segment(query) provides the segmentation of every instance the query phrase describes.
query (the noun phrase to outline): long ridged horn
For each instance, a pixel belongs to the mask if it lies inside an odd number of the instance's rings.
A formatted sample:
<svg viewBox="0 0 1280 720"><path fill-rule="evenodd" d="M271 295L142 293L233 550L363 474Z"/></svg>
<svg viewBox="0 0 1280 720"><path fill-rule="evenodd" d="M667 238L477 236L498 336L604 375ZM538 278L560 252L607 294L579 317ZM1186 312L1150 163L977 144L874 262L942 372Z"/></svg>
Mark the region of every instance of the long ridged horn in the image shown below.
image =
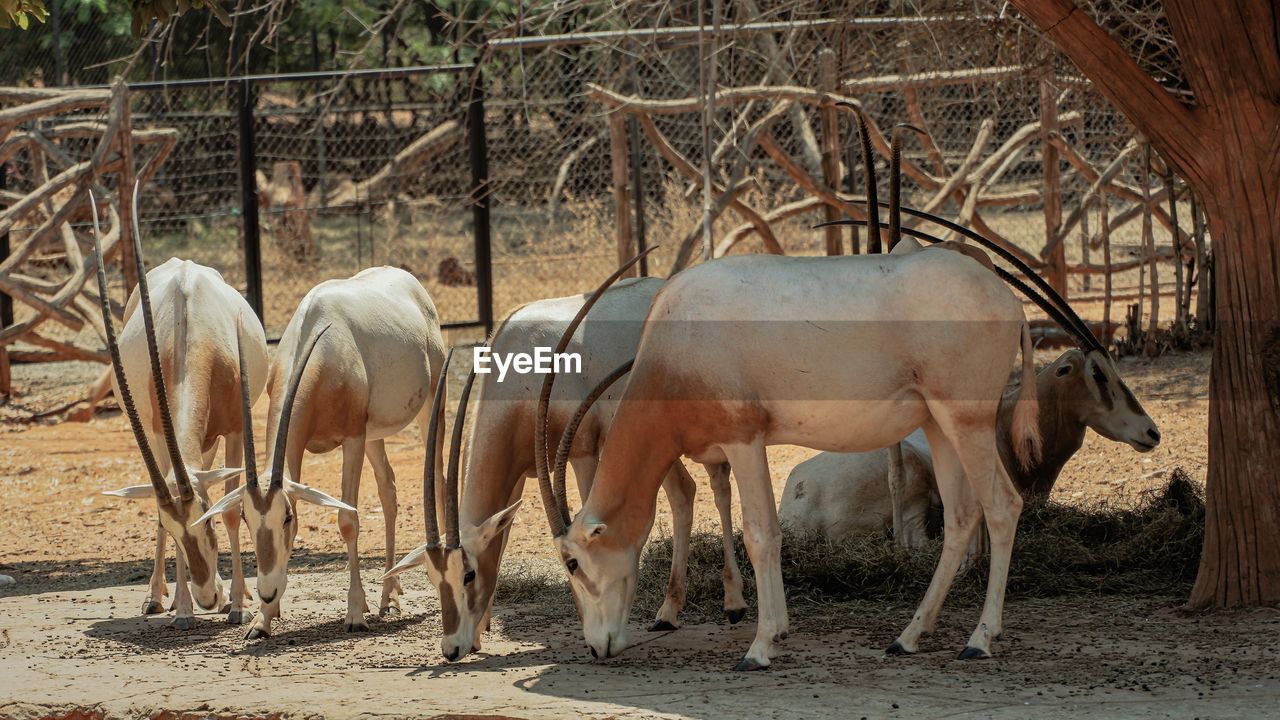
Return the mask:
<svg viewBox="0 0 1280 720"><path fill-rule="evenodd" d="M923 130L915 126L903 123L894 126L891 130L891 148L890 171L889 206L890 213L888 249L892 251L902 236L901 227L901 176L902 130L910 130L922 135L926 135Z"/></svg>
<svg viewBox="0 0 1280 720"><path fill-rule="evenodd" d="M445 492L445 540L447 548L460 548L459 517L459 479L461 450L466 412L476 375L474 367L469 373L460 395L451 438L449 464Z"/></svg>
<svg viewBox="0 0 1280 720"><path fill-rule="evenodd" d="M856 117L864 165L868 214L871 225L876 228L880 228L878 192L873 151L868 122L862 108L858 105L846 102L839 102L836 106L845 107L852 111ZM869 244L868 253L879 253L882 246L878 229L873 235L869 235L868 240Z"/></svg>
<svg viewBox="0 0 1280 720"><path fill-rule="evenodd" d="M1094 349L1092 336L1083 336L1073 323L1062 312L1058 306L1043 296L1016 276L995 265L994 270L1001 279L1016 289L1038 306L1066 332L1075 339L1081 349L1088 350ZM905 228L901 230L904 234L932 243L943 243L942 239L917 229ZM841 221L841 224L866 225L866 220L855 220L853 221Z"/></svg>
<svg viewBox="0 0 1280 720"><path fill-rule="evenodd" d="M1025 275L1058 306L1061 315L1065 318L1064 329L1069 325L1081 336L1088 349L1097 350L1109 357L1109 353L1092 331L1079 317L1066 301L1041 277L1023 261L1015 255L993 241L966 227L942 217L909 207L902 207L901 211L908 215L930 221L973 240L1012 264ZM815 229L832 225L862 225L867 221L845 219L817 223ZM915 237L933 237L912 234Z"/></svg>
<svg viewBox="0 0 1280 720"><path fill-rule="evenodd" d="M97 257L97 277L104 328L113 369L121 397L121 401L153 486L158 504L166 506L172 505L173 499L165 482L149 443L126 377L111 313L105 268L105 260L100 239L100 227L96 199L90 190L90 199L94 228L94 246Z"/></svg>
<svg viewBox="0 0 1280 720"><path fill-rule="evenodd" d="M193 498L194 492L178 443L167 393L167 387L159 352L144 263L138 218L139 181L135 181L133 196L131 200L132 217L131 222L135 265L138 277L138 290L149 357L161 423L167 449L182 501L187 503Z"/></svg>
<svg viewBox="0 0 1280 720"><path fill-rule="evenodd" d="M286 448L292 413L299 385L307 363L318 341L332 325L326 325L312 337L301 357L296 359L284 399L276 436L272 461L270 490L279 490L283 485L284 477L283 473Z"/></svg>
<svg viewBox="0 0 1280 720"><path fill-rule="evenodd" d="M443 422L444 400L446 393L448 369L455 348L451 347L439 372L438 382L433 401L426 441L427 446L424 465L423 480L424 522L427 546L438 547L440 543L440 536L436 500L436 466L439 432L440 427Z"/></svg>
<svg viewBox="0 0 1280 720"><path fill-rule="evenodd" d="M567 508L561 508L553 490L549 467L550 461L547 441L549 404L555 377L554 371L546 374L540 394L534 426L534 454L541 498L553 537L560 537L567 529ZM605 291L631 267L659 246L655 245L638 254L622 265L612 274L591 294L566 328L555 349L555 354L563 353L573 335L591 308Z"/></svg>
<svg viewBox="0 0 1280 720"><path fill-rule="evenodd" d="M557 499L564 512L564 519L567 524L571 520L568 510L567 485L566 478L568 461L574 438L581 423L593 405L615 382L632 369L635 359L633 358L614 370L597 384L583 400L563 432L555 458L554 469L554 482Z"/></svg>
<svg viewBox="0 0 1280 720"><path fill-rule="evenodd" d="M242 326L239 318L237 318L236 343L240 381L242 420L243 459L247 486L257 491L259 484L256 462L250 394L250 386L246 361L242 339Z"/></svg>

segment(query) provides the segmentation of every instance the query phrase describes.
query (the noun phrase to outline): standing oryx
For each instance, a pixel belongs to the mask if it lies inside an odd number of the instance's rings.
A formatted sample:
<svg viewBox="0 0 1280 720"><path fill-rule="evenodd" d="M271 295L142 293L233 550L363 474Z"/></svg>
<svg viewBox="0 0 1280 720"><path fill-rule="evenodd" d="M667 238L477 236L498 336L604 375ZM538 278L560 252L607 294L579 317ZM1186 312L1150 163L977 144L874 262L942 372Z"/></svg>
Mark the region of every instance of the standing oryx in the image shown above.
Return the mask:
<svg viewBox="0 0 1280 720"><path fill-rule="evenodd" d="M1001 402L997 422L997 441L1001 459L1016 488L1025 496L1047 496L1066 462L1082 447L1087 427L1110 440L1126 443L1140 452L1149 452L1159 443L1160 433L1116 373L1113 366L1086 349L1070 349L1037 375L1036 382L1042 450L1040 460L1024 467L1014 459L1010 423L1021 387L1008 391ZM876 532L889 527L892 516L902 518L902 527L893 529L905 546L917 547L926 539L925 522L932 496L936 493L930 449L923 433L918 431L903 440L901 507L893 509L887 479L890 471L887 450L864 453L822 453L798 465L788 478L778 513L783 525L797 531L816 532L833 539Z"/></svg>
<svg viewBox="0 0 1280 720"><path fill-rule="evenodd" d="M452 662L480 648L480 634L487 626L508 529L519 506L525 478L537 476L533 448L541 375L511 375L501 381L495 372L482 378L467 447L465 480L459 513L458 479L451 469L444 491L446 540L441 546L435 512L427 511L427 544L407 555L389 574L395 574L424 563L442 599L443 626L442 655ZM565 350L582 358L581 372L563 377L548 408L550 427L558 437L581 401L607 373L635 354L646 312L663 281L649 278L622 281L601 296L592 313L592 322L573 333ZM497 330L490 343L495 357L552 347L583 309L584 295L538 301L517 309ZM685 598L687 561L696 486L680 461L671 463L662 481L673 511L673 559L667 595L653 625L654 630L674 629ZM587 413L569 456L582 498L590 493L599 454L618 403L607 395ZM732 541L729 510L729 467L722 464L708 467L724 530L725 574L725 611L732 623L742 619L746 607ZM424 497L432 505L440 491L435 488L434 469L440 463L427 458ZM459 440L466 408L462 401L455 422L455 438ZM450 454L452 468L459 449L456 442ZM427 448L436 448L429 436Z"/></svg>
<svg viewBox="0 0 1280 720"><path fill-rule="evenodd" d="M429 408L426 398L443 378L440 372L444 356L438 313L429 295L411 274L391 267L366 269L349 279L324 281L307 293L283 334L268 380L271 400L267 438L274 437L267 486L263 489L255 475L216 504L210 515L240 506L254 539L258 563L258 592L263 611L248 633L249 639L269 636L287 581L287 567L298 525L294 520L298 499L338 509L338 528L347 545L350 576L346 631L368 630L364 614L369 611L359 575L357 500L363 460L367 455L374 470L386 527L386 570L394 561L397 505L393 474L383 440L417 419L424 432ZM324 453L339 447L343 448L342 501L300 483L303 452ZM386 578L383 583L379 612L399 612L399 580Z"/></svg>
<svg viewBox="0 0 1280 720"><path fill-rule="evenodd" d="M192 523L207 518L207 488L221 479L230 491L242 465L241 446L242 422L237 403L229 402L241 374L234 354L239 323L249 328L245 346L250 394L256 398L265 386L267 361L264 332L246 301L213 269L175 258L145 273L137 219L137 192L135 187L132 234L139 282L125 309L125 323L118 342L115 338L99 246L99 288L113 365L115 390L129 417L152 482L107 493L126 498L155 498L159 511L154 566L143 614L162 613L166 588L164 572L165 534L173 536L176 548L175 626L187 630L193 623L192 589L197 604L206 609L220 608L224 599L217 567L217 546L211 522ZM243 609L247 595L239 548L239 514L224 514L232 555L232 583L230 589L228 623L246 623L252 613ZM224 438L226 467L211 471L219 437ZM135 404L127 386L144 389L144 403ZM163 443L168 452L155 457L151 449Z"/></svg>

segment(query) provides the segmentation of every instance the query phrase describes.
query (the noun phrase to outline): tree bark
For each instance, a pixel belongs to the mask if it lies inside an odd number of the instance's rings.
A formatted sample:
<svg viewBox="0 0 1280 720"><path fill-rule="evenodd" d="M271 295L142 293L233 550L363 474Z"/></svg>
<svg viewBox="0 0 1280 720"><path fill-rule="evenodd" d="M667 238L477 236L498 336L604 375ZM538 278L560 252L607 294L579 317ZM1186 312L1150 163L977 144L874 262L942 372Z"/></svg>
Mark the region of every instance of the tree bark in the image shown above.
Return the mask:
<svg viewBox="0 0 1280 720"><path fill-rule="evenodd" d="M1280 243L1280 46L1275 30L1280 10L1269 0L1223 0L1211 4L1192 0L1164 0L1163 5L1197 103L1186 106L1148 77L1114 40L1070 0L1013 0L1132 122L1202 199L1214 243L1216 331L1210 392L1206 536L1197 580L1187 604L1194 609L1280 604L1280 483L1275 479L1280 462Z"/></svg>

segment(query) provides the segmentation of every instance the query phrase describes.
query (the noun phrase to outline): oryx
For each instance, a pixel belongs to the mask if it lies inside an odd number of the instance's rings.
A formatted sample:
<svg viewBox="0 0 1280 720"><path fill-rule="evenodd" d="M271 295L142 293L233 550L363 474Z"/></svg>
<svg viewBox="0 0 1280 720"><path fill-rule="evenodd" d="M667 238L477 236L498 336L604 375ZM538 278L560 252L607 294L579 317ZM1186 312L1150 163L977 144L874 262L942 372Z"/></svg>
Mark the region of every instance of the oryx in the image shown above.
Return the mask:
<svg viewBox="0 0 1280 720"><path fill-rule="evenodd" d="M536 477L533 442L542 376L488 373L481 378L468 441L461 503L458 499L458 478L450 471L443 493L445 539L442 545L434 506L437 490L431 457L425 465L424 496L431 504L426 517L427 543L410 553L389 572L393 575L422 564L441 597L444 633L440 649L447 660L454 661L480 648L480 634L488 625L499 568L509 528L519 507L525 478ZM592 311L592 322L574 332L564 350L582 357L582 372L562 377L549 404L548 419L552 432L558 437L583 398L609 371L635 354L645 313L662 280L647 278L621 281L602 295ZM514 311L495 332L490 343L492 354L508 356L554 345L584 307L584 295L534 301ZM667 594L651 629L675 629L684 601L695 484L680 461L671 463L662 481L673 511L673 558ZM603 396L585 416L567 460L573 465L580 497L589 495L601 447L617 407L616 394ZM725 613L733 623L743 618L746 606L734 552L729 505L729 467L722 464L708 467L725 536ZM455 442L449 458L457 458L466 403L461 403L455 421ZM426 447L436 448L429 436Z"/></svg>
<svg viewBox="0 0 1280 720"><path fill-rule="evenodd" d="M195 616L191 598L204 609L216 609L229 599L227 622L246 623L253 612L244 610L246 591L239 546L239 514L231 512L223 514L231 549L232 579L229 597L225 599L217 567L218 551L208 509L207 487L222 480L230 491L242 466L242 420L232 396L241 370L233 353L239 324L245 326L244 349L251 399L261 394L266 378L266 345L263 331L246 300L213 269L174 258L148 272L144 270L135 187L132 238L139 282L125 309L123 329L118 340L114 332L93 202L99 285L104 323L113 363L115 391L129 418L151 482L106 493L127 498L155 498L159 512L154 562L143 614L163 613L166 535L173 536L176 548L175 627L189 629ZM226 468L212 469L219 437L224 439ZM129 387L144 389L144 402L135 405ZM151 449L163 443L168 452L155 456Z"/></svg>
<svg viewBox="0 0 1280 720"><path fill-rule="evenodd" d="M429 295L412 275L396 268L382 267L365 270L348 279L322 282L307 293L282 336L267 382L270 399L267 438L273 438L266 486L254 475L216 504L209 515L241 507L254 541L258 564L257 590L263 610L246 637L250 639L269 636L287 583L287 567L297 530L296 503L301 500L338 509L338 529L347 546L350 577L345 628L349 632L369 629L364 616L368 608L359 573L357 502L363 459L367 456L374 470L385 523L387 570L394 562L397 507L393 473L384 448L384 438L398 432L416 418L424 435L429 407L426 398L444 378L440 373L444 355L438 312ZM303 452L324 453L340 447L343 454L341 501L300 483ZM383 581L379 613L399 613L400 583L391 576Z"/></svg>

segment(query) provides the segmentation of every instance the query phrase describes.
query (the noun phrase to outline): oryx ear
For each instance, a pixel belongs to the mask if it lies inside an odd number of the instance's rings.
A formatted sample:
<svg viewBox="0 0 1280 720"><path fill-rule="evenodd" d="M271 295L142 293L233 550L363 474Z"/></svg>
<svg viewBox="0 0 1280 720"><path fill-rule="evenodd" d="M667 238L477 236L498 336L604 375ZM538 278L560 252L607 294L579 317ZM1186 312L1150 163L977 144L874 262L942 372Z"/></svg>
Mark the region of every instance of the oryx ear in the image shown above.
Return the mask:
<svg viewBox="0 0 1280 720"><path fill-rule="evenodd" d="M586 534L588 541L596 539L604 533L607 529L607 525L604 523L586 523Z"/></svg>
<svg viewBox="0 0 1280 720"><path fill-rule="evenodd" d="M427 559L427 552L431 545L424 544L409 553L383 575L379 579L380 582L414 568L423 565Z"/></svg>
<svg viewBox="0 0 1280 720"><path fill-rule="evenodd" d="M519 500L509 507L495 514L486 520L478 527L477 537L481 544L487 544L511 526L519 509L522 504L523 500Z"/></svg>
<svg viewBox="0 0 1280 720"><path fill-rule="evenodd" d="M284 486L289 495L304 501L321 506L356 512L357 509L319 490L285 479Z"/></svg>
<svg viewBox="0 0 1280 720"><path fill-rule="evenodd" d="M219 481L223 481L235 477L243 472L243 468L225 468L197 471L193 473L195 481L202 489L207 490Z"/></svg>
<svg viewBox="0 0 1280 720"><path fill-rule="evenodd" d="M137 485L109 491L103 491L103 495L123 498L128 499L138 499L151 498L155 497L155 490L154 486L150 484L144 485Z"/></svg>
<svg viewBox="0 0 1280 720"><path fill-rule="evenodd" d="M240 486L225 495L197 520L189 526L194 527L235 507L241 503L245 490L245 486Z"/></svg>
<svg viewBox="0 0 1280 720"><path fill-rule="evenodd" d="M1101 371L1096 359L1092 354L1085 355L1082 371L1083 382L1094 402L1102 403L1102 388L1099 387L1097 376L1102 375L1105 379L1105 372Z"/></svg>

